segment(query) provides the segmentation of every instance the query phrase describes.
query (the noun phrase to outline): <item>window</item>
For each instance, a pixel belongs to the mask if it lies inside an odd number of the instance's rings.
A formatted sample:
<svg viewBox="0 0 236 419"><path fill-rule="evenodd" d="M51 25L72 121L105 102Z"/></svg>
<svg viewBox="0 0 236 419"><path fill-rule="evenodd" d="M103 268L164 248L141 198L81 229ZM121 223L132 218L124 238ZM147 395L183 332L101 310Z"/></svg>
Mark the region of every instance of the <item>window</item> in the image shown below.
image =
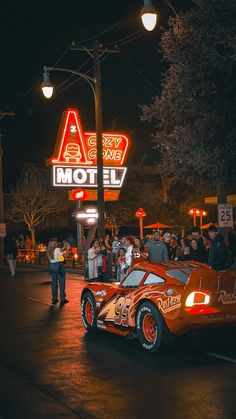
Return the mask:
<svg viewBox="0 0 236 419"><path fill-rule="evenodd" d="M157 284L165 282L165 280L157 275L153 273L149 273L149 274L144 283L144 285L155 284Z"/></svg>
<svg viewBox="0 0 236 419"><path fill-rule="evenodd" d="M181 269L175 269L167 270L166 273L168 275L171 277L176 279L184 283L186 283L188 279L190 274L196 269L197 269L197 267L195 268L184 268L180 270Z"/></svg>
<svg viewBox="0 0 236 419"><path fill-rule="evenodd" d="M146 273L146 271L140 270L133 270L126 278L122 284L123 287L138 287L144 277Z"/></svg>

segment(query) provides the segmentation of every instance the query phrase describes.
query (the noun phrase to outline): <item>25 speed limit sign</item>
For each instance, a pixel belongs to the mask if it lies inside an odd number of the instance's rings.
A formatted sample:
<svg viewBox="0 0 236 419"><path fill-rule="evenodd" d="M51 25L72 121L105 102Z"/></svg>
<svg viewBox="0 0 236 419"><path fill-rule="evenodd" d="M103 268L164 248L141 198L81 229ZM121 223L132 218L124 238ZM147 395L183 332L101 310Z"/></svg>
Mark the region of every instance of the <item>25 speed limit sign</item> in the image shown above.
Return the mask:
<svg viewBox="0 0 236 419"><path fill-rule="evenodd" d="M233 227L233 209L232 205L218 205L218 223L219 227Z"/></svg>

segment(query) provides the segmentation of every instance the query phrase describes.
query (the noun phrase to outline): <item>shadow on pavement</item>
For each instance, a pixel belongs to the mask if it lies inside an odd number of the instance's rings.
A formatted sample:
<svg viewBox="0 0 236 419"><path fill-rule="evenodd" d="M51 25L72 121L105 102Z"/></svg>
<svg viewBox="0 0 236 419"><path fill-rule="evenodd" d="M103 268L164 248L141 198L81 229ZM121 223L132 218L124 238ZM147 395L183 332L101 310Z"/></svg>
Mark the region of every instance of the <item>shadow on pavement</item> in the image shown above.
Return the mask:
<svg viewBox="0 0 236 419"><path fill-rule="evenodd" d="M149 353L142 350L137 339L127 340L126 338L100 331L93 333L87 333L83 336L87 354L91 363L100 365L103 361L105 356L107 364L111 360L112 366L117 356L124 358L143 367L158 371L166 372L173 369L181 369L196 366L214 365L223 363L225 361L218 359L206 356L206 352L223 350L227 349L229 343L236 345L236 337L229 333L227 341L225 331L223 332L224 340L223 342L218 333L218 340L213 341L201 337L185 336L176 339L175 346L171 351L159 353Z"/></svg>

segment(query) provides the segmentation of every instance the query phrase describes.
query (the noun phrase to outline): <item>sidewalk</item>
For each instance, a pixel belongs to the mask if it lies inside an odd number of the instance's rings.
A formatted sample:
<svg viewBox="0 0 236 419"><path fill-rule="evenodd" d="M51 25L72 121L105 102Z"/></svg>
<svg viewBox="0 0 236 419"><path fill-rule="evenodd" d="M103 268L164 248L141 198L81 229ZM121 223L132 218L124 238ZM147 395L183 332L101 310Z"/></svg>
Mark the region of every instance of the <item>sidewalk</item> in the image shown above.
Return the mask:
<svg viewBox="0 0 236 419"><path fill-rule="evenodd" d="M17 267L16 274L15 278L17 278L18 274L29 273L31 272L36 274L42 272L40 273L48 274L49 281L51 278L48 272L48 268L46 266L38 265L31 265L23 266L22 264L18 264ZM84 278L83 272L76 270L66 269L66 279L74 279L79 280L85 283ZM8 277L14 279L14 277L11 277L10 274L9 269L7 265L3 265L5 266L0 266L0 276L3 277Z"/></svg>
<svg viewBox="0 0 236 419"><path fill-rule="evenodd" d="M48 272L48 265L31 264L27 263L17 263L17 271L24 268L27 269L37 270L40 271L44 272ZM73 273L83 275L84 273L82 269L73 269L69 267L66 267L66 273ZM7 264L5 263L4 265L0 266L0 270L4 270L5 272L9 272L9 269Z"/></svg>

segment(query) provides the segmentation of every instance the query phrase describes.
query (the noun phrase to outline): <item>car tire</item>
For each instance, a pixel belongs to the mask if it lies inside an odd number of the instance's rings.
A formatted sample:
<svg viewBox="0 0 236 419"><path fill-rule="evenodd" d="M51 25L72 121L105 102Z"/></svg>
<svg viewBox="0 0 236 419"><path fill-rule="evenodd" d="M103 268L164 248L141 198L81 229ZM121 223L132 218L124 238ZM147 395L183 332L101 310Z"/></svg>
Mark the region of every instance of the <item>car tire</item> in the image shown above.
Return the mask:
<svg viewBox="0 0 236 419"><path fill-rule="evenodd" d="M93 331L97 329L97 325L96 320L97 322L96 315L96 304L93 295L89 292L85 292L85 293L82 298L81 304L82 318L83 324L87 331Z"/></svg>
<svg viewBox="0 0 236 419"><path fill-rule="evenodd" d="M162 350L166 350L171 349L174 341L174 338L169 331L162 316L157 308L152 303L147 301L141 304L137 311L136 320L136 330L138 339L140 344L144 350L151 352L161 352Z"/></svg>

